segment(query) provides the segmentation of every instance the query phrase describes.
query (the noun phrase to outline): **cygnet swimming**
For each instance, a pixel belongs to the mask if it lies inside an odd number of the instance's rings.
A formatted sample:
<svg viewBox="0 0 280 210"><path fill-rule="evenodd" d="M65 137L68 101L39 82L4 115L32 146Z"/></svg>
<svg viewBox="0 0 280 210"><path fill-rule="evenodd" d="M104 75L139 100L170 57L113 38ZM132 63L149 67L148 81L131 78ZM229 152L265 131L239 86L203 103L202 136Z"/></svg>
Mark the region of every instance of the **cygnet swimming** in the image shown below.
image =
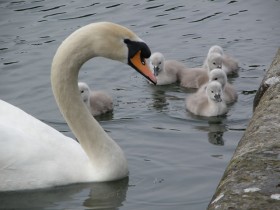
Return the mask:
<svg viewBox="0 0 280 210"><path fill-rule="evenodd" d="M209 77L208 75L211 70L222 67L222 57L220 54L216 53L212 53L212 54L208 56L206 62L207 66L206 69L202 67L192 68L186 68L178 72L178 77L180 81L180 85L187 88L198 88L209 81Z"/></svg>
<svg viewBox="0 0 280 210"><path fill-rule="evenodd" d="M185 103L186 107L187 110L196 115L204 116L209 117L213 116L217 116L225 114L227 111L227 106L224 100L223 99L223 91L222 87L220 83L216 81L213 81L209 82L205 90L203 91L198 91L188 97L187 98Z"/></svg>
<svg viewBox="0 0 280 210"><path fill-rule="evenodd" d="M231 75L236 74L238 73L239 67L237 60L235 59L231 56L227 54L225 54L222 48L223 47L217 46L219 45L215 45L211 47L208 52L207 57L214 53L218 53L219 54L223 57L223 61L222 68L226 73L227 75ZM207 59L206 57L204 64L204 67L207 68L207 62L206 64Z"/></svg>
<svg viewBox="0 0 280 210"><path fill-rule="evenodd" d="M113 110L113 101L112 97L105 92L101 91L91 91L91 90L87 84L83 82L79 82L78 85L82 99L93 116L97 116L105 113L110 112Z"/></svg>
<svg viewBox="0 0 280 210"><path fill-rule="evenodd" d="M213 70L209 72L209 82L213 81L217 81L222 85L223 93L223 98L225 102L225 103L230 104L235 102L236 101L237 101L238 96L236 91L234 87L229 82L228 84L226 73L221 69L213 69ZM209 83L207 83L200 87L198 91L200 92L205 90L208 84Z"/></svg>
<svg viewBox="0 0 280 210"><path fill-rule="evenodd" d="M162 53L158 52L156 52L152 54L150 58L150 65L154 72L155 77L156 75L157 81L157 85L165 85L174 83L178 81L178 72L185 68L186 68L183 63L180 62L175 60L165 60L165 59Z"/></svg>

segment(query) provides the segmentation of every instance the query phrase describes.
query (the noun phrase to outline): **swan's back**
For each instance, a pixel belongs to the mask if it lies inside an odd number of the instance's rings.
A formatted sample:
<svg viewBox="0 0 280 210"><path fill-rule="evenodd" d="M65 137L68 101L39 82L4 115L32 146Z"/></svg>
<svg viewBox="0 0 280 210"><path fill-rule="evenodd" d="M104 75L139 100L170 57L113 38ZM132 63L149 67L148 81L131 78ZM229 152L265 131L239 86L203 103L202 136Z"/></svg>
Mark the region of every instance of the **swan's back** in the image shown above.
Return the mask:
<svg viewBox="0 0 280 210"><path fill-rule="evenodd" d="M0 191L3 191L13 189L31 189L48 187L63 183L68 183L75 179L79 178L81 180L90 178L86 168L89 168L89 164L88 159L78 143L62 134L18 108L5 102L0 99L0 109L4 114L1 115L0 128L1 137L0 142L0 178L1 182L0 187ZM73 177L72 171L81 171L81 173L77 174ZM60 176L63 180L57 179ZM56 139L59 135L60 139ZM12 169L13 173L10 173ZM14 132L9 132L11 130Z"/></svg>
<svg viewBox="0 0 280 210"><path fill-rule="evenodd" d="M238 98L238 96L237 92L233 86L234 85L229 84L231 83L226 83L225 87L224 88L224 99L227 104L230 104L236 102Z"/></svg>
<svg viewBox="0 0 280 210"><path fill-rule="evenodd" d="M109 112L111 112L113 109L113 100L111 96L105 92L103 91L92 91L90 95L90 101L91 109L91 113L95 116Z"/></svg>
<svg viewBox="0 0 280 210"><path fill-rule="evenodd" d="M223 57L223 67L222 67L224 71L225 71L227 75L238 74L239 69L239 65L237 60L231 56L230 56L226 54L224 54Z"/></svg>
<svg viewBox="0 0 280 210"><path fill-rule="evenodd" d="M157 76L157 85L165 85L175 83L178 81L178 73L180 70L185 68L183 64L175 60L166 60L164 63L164 68L162 71L161 70Z"/></svg>
<svg viewBox="0 0 280 210"><path fill-rule="evenodd" d="M201 94L193 94L187 97L185 103L186 101L186 109L193 113L193 114L200 115L205 115L205 107L207 107L208 103L208 99L205 93L204 92Z"/></svg>
<svg viewBox="0 0 280 210"><path fill-rule="evenodd" d="M180 82L180 85L187 88L198 88L204 84L209 81L208 72L203 68L185 68L185 69L181 71L178 73L178 77Z"/></svg>

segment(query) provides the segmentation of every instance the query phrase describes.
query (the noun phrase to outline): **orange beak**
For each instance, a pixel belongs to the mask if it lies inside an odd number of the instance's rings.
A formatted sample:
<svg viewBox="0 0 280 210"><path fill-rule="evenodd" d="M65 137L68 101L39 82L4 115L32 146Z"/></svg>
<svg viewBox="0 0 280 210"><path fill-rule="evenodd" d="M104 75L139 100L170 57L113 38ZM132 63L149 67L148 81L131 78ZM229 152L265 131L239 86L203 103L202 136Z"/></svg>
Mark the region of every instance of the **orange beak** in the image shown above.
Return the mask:
<svg viewBox="0 0 280 210"><path fill-rule="evenodd" d="M133 57L129 59L129 65L130 65L140 73L154 84L156 85L157 81L156 77L154 75L150 69L146 61L146 59L142 58L141 57L141 51L138 51Z"/></svg>

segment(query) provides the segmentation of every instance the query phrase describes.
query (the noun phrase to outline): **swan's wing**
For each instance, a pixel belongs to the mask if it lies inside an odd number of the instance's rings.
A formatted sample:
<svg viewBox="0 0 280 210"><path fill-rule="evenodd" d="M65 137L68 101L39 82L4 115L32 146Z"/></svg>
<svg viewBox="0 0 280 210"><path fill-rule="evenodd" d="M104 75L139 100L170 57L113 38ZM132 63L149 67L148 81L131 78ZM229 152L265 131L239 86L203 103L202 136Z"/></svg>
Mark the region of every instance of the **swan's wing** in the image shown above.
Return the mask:
<svg viewBox="0 0 280 210"><path fill-rule="evenodd" d="M58 184L65 184L74 178L77 179L76 175L78 171L84 171L84 165L87 164L87 158L79 144L72 139L65 136L59 132L35 118L16 107L0 100L0 181L0 191L17 189L31 189L52 186Z"/></svg>
<svg viewBox="0 0 280 210"><path fill-rule="evenodd" d="M199 92L197 92L189 96L186 100L186 108L191 112L197 115L203 115L204 113L205 108L207 105L208 99L205 93L206 92L201 91Z"/></svg>
<svg viewBox="0 0 280 210"><path fill-rule="evenodd" d="M224 89L224 98L226 102L227 103L231 103L235 102L238 98L238 95L235 89L231 84L227 82Z"/></svg>

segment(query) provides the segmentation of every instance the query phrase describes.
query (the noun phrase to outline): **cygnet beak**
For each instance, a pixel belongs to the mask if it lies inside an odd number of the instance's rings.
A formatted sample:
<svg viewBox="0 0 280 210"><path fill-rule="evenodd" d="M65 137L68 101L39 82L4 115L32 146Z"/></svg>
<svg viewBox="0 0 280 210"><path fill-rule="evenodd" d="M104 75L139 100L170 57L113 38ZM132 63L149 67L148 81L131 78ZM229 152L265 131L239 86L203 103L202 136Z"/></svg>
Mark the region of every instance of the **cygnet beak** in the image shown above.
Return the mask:
<svg viewBox="0 0 280 210"><path fill-rule="evenodd" d="M154 66L153 68L154 72L154 76L158 76L159 72L159 67L158 66Z"/></svg>
<svg viewBox="0 0 280 210"><path fill-rule="evenodd" d="M221 102L222 100L221 95L219 94L215 94L214 97L216 102Z"/></svg>

